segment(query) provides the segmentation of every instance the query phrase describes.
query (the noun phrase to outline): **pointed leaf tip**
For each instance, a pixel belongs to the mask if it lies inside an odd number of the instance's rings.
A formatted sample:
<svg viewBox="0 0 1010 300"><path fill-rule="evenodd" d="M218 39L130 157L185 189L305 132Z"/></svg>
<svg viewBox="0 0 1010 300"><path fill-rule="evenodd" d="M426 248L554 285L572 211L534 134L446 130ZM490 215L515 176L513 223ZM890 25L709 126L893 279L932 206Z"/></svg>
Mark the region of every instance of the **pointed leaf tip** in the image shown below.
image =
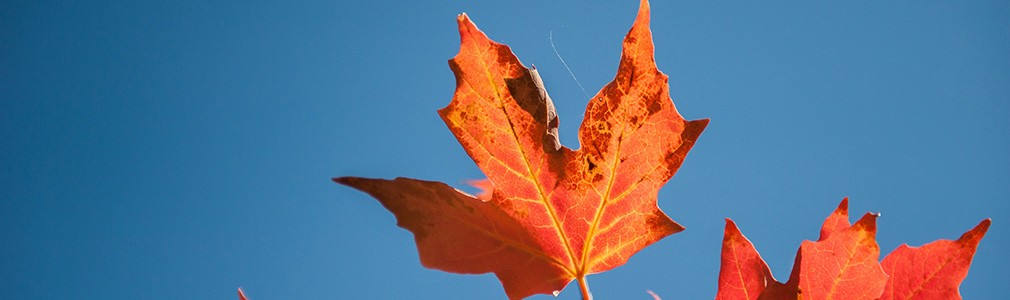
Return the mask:
<svg viewBox="0 0 1010 300"><path fill-rule="evenodd" d="M637 25L641 22L642 25L648 25L650 20L650 4L648 0L641 0L640 3L640 7L637 15L635 24Z"/></svg>
<svg viewBox="0 0 1010 300"><path fill-rule="evenodd" d="M483 39L487 39L486 35L481 31L477 27L469 17L466 13L462 13L457 16L457 20L461 41L465 43L466 40L472 37L482 37Z"/></svg>
<svg viewBox="0 0 1010 300"><path fill-rule="evenodd" d="M335 183L351 187L355 187L363 182L367 181L366 180L365 178L349 176L345 176L343 177L335 177L331 179Z"/></svg>
<svg viewBox="0 0 1010 300"><path fill-rule="evenodd" d="M856 229L861 229L869 231L876 232L876 221L880 214L878 213L873 213L867 212L852 226L858 228Z"/></svg>
<svg viewBox="0 0 1010 300"><path fill-rule="evenodd" d="M820 232L819 241L827 239L832 233L843 230L851 226L848 219L848 199L846 196L839 204L836 209L825 220Z"/></svg>
<svg viewBox="0 0 1010 300"><path fill-rule="evenodd" d="M735 223L734 221L729 218L726 218L725 221L726 222L724 231L724 235L728 237L731 233L734 235L739 235L741 234L738 227Z"/></svg>
<svg viewBox="0 0 1010 300"><path fill-rule="evenodd" d="M463 51L463 44L470 42L477 42L477 44L483 44L486 42L495 43L478 27L466 12L457 15L456 20L460 27L461 54Z"/></svg>
<svg viewBox="0 0 1010 300"><path fill-rule="evenodd" d="M716 299L721 300L739 299L754 300L764 291L769 282L775 282L770 270L753 245L739 230L735 223L727 217L722 249L718 288Z"/></svg>
<svg viewBox="0 0 1010 300"><path fill-rule="evenodd" d="M991 220L992 219L988 218L980 222L977 226L973 228L970 232L976 232L982 235L984 235L987 231L991 224Z"/></svg>
<svg viewBox="0 0 1010 300"><path fill-rule="evenodd" d="M967 244L973 247L977 247L981 240L987 232L991 224L991 219L986 218L982 221L972 229L964 233L957 241L958 243Z"/></svg>

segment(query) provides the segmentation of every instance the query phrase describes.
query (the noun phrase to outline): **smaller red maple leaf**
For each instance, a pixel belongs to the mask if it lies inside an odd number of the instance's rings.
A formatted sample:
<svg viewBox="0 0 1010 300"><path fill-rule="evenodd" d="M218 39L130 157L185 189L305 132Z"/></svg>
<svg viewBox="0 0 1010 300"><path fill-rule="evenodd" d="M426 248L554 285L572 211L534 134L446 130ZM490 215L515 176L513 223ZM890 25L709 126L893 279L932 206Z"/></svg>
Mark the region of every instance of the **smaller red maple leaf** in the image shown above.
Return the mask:
<svg viewBox="0 0 1010 300"><path fill-rule="evenodd" d="M798 251L791 276L786 283L776 282L767 265L750 242L739 230L734 222L728 218L724 236L719 284L716 299L875 299L961 299L956 289L966 275L973 255L991 221L987 219L956 241L940 240L918 248L903 245L885 258L882 264L878 262L879 248L875 240L877 214L866 213L857 223L849 225L848 216L848 198L842 200L837 209L827 217L821 229L818 241L804 241Z"/></svg>

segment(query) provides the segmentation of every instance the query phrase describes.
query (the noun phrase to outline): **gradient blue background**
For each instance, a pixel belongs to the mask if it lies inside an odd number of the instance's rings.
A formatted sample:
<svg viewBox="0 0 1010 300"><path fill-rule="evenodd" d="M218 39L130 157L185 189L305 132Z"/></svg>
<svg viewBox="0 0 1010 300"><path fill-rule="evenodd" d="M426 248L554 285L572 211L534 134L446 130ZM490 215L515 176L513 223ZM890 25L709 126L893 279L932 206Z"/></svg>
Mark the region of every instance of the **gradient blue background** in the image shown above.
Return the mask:
<svg viewBox="0 0 1010 300"><path fill-rule="evenodd" d="M330 176L412 177L456 184L482 176L435 113L453 96L454 79L445 62L459 50L455 16L464 11L494 39L509 44L524 63L537 65L560 114L562 143L577 148L576 131L588 100L552 51L547 35L553 31L556 48L591 95L614 77L621 42L639 6L636 1L522 1L506 5L456 2L320 1L289 3L202 1L192 3L128 1L2 1L0 15L0 299L235 299L235 288L244 287L251 299L492 299L505 297L494 275L457 275L421 268L410 233L395 226L393 216L364 194L329 182ZM588 278L597 299L648 299L647 288L668 299L703 299L715 296L724 217L734 218L769 263L778 279L786 279L800 241L815 238L822 219L847 195L854 215L880 211L878 240L885 255L903 242L919 245L939 238L953 239L988 216L995 220L961 289L966 299L993 299L1004 295L1010 272L1010 154L1010 6L1008 2L798 1L770 4L654 2L652 24L659 68L670 75L672 97L686 119L713 119L678 174L660 193L659 206L688 229L638 253L625 266ZM578 299L578 290L570 286L559 299Z"/></svg>

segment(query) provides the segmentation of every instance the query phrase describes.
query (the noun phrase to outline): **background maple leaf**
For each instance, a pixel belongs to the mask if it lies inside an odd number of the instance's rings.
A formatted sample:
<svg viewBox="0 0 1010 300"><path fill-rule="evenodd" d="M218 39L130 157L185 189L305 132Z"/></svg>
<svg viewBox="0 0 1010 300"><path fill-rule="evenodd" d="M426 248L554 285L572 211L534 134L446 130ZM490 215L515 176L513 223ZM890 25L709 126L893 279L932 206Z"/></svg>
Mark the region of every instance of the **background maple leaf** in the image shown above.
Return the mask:
<svg viewBox="0 0 1010 300"><path fill-rule="evenodd" d="M394 218L356 191L336 187L327 179L340 173L377 177L407 176L444 181L459 187L481 175L432 111L444 106L455 85L445 63L459 48L454 16L464 11L541 72L561 117L561 142L572 147L587 99L552 52L547 33L589 94L613 77L620 42L636 12L636 2L523 1L505 6L491 3L332 1L288 3L207 1L199 2L98 1L80 2L0 1L0 137L0 251L5 297L21 299L137 299L142 298L235 299L235 287L243 286L252 299L372 298L380 292L389 298L467 299L501 297L501 288L494 276L461 276L420 268L409 233L390 225ZM715 294L724 217L738 221L777 275L789 274L798 241L815 238L824 215L843 195L858 199L851 212L881 211L878 240L883 254L903 243L922 245L938 238L953 239L988 216L995 219L960 290L967 300L1000 298L1010 263L998 255L1010 252L1009 200L1010 133L1010 35L1010 4L1004 2L952 3L697 3L656 0L652 7L657 64L671 79L671 95L686 119L713 118L713 122L677 176L659 193L660 207L688 229L639 253L630 264L590 278L597 299L649 298L647 288L668 299L707 299ZM566 293L560 299L577 299L579 293Z"/></svg>
<svg viewBox="0 0 1010 300"><path fill-rule="evenodd" d="M878 213L867 213L855 223L849 223L848 202L846 197L823 223L818 241L803 241L797 252L792 271L786 282L776 280L754 246L741 232L733 221L727 217L722 248L717 300L746 299L774 300L779 299L848 299L859 300L922 299L961 299L958 290L970 267L976 249L991 224L991 219L985 219L955 241L940 239L920 247L903 245L879 261L881 253L876 241Z"/></svg>

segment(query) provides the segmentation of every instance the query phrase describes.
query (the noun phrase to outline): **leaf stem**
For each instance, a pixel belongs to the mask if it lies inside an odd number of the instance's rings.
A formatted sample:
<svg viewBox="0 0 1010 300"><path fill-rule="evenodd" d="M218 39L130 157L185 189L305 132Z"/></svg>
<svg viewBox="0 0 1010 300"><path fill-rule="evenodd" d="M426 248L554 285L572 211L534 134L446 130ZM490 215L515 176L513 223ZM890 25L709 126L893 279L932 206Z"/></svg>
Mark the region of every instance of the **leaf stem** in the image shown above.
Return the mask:
<svg viewBox="0 0 1010 300"><path fill-rule="evenodd" d="M582 297L583 300L592 300L593 298L591 293L589 289L587 281L584 276L582 276L577 278L577 279Z"/></svg>

